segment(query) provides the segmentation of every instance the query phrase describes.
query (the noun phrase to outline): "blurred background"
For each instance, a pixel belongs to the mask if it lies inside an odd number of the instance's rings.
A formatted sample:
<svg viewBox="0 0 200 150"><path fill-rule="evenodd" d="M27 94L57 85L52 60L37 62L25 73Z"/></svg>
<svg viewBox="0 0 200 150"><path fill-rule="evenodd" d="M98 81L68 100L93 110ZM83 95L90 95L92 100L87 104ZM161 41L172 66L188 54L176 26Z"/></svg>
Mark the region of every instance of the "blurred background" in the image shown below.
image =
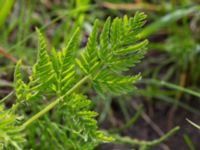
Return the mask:
<svg viewBox="0 0 200 150"><path fill-rule="evenodd" d="M89 91L88 95L94 102L94 109L99 113L98 120L100 127L114 133L140 140L152 140L161 136L170 129L176 126L180 126L180 131L168 139L166 142L155 147L152 149L159 150L163 149L166 150L200 150L200 132L187 122L186 117L200 125L200 0L64 0L0 0L0 99L9 94L13 89L13 73L15 65L18 59L22 59L24 66L28 68L35 62L37 54L37 36L35 32L35 27L40 28L44 35L48 44L49 50L53 48L59 49L63 47L77 27L81 27L80 44L80 50L86 45L87 38L91 31L94 20L98 18L102 24L108 16L115 17L121 17L125 15L132 16L138 11L147 13L147 21L141 34L142 38L147 38L150 42L148 47L148 51L143 59L137 66L130 70L131 74L141 73L142 79L137 82L135 91L119 97L112 97L110 96L102 97L95 95L93 91ZM132 148L127 144L102 144L96 150L129 150ZM13 104L13 96L5 101L7 108Z"/></svg>

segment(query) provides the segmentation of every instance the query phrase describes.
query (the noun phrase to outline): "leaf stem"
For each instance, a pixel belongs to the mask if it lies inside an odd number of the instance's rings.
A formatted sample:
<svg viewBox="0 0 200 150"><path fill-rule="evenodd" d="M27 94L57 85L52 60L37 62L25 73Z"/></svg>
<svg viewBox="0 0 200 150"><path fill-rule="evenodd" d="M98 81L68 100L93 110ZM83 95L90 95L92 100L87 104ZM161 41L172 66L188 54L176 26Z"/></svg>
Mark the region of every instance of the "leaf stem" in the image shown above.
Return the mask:
<svg viewBox="0 0 200 150"><path fill-rule="evenodd" d="M134 139L127 137L121 137L117 135L113 136L116 140L115 142L119 144L119 143L123 144L127 144L134 145L143 146L152 147L162 142L177 132L180 128L178 125L177 127L175 127L159 138L152 141L146 141L135 139Z"/></svg>
<svg viewBox="0 0 200 150"><path fill-rule="evenodd" d="M154 84L156 85L163 86L173 89L184 92L189 94L200 98L200 93L191 89L179 86L180 85L173 84L162 80L148 79L144 79L138 82L143 83Z"/></svg>
<svg viewBox="0 0 200 150"><path fill-rule="evenodd" d="M45 114L50 110L56 106L65 96L69 95L73 92L79 87L81 86L79 85L82 85L85 81L89 79L89 76L86 76L83 78L76 84L65 94L63 96L52 102L47 106L39 112L26 121L23 125L22 123L22 127L25 128L35 121L36 120Z"/></svg>

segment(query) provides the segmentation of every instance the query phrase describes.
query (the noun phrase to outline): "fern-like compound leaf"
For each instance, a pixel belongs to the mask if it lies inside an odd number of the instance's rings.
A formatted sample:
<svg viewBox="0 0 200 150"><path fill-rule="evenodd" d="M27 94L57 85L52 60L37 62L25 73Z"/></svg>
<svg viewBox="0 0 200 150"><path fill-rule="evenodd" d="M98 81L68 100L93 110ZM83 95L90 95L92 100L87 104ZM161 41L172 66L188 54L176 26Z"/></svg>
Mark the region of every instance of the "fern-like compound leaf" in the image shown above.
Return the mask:
<svg viewBox="0 0 200 150"><path fill-rule="evenodd" d="M31 109L31 115L36 114L26 121L22 126L26 127L36 121L35 127L39 131L36 133L31 131L27 131L29 138L38 137L39 142L44 144L35 145L34 149L47 149L50 147L53 149L86 150L93 150L99 143L113 141L111 137L105 135L102 131L98 130L96 118L97 113L90 110L91 102L87 97L82 95L83 92L78 92L78 88L82 86L86 82L90 80L97 92L101 94L110 93L114 95L120 95L132 91L134 88L133 83L140 79L140 75L125 75L124 71L126 71L140 61L140 59L144 56L148 42L144 39L140 39L138 35L145 21L144 22L146 16L142 13L136 13L135 17L129 18L125 16L122 18L115 18L112 22L110 17L107 19L101 31L98 27L98 21L95 21L94 26L84 49L77 58L76 54L79 46L79 33L78 28L74 33L64 49L57 52L53 47L51 55L48 54L47 48L45 40L40 31L36 29L39 40L39 49L37 61L33 67L33 71L26 85L22 80L20 68L21 62L17 64L15 72L15 87L17 99L25 99L35 105L36 109ZM49 104L46 103L50 100L55 99ZM54 108L50 113L46 112ZM82 72L78 71L78 67ZM41 109L42 111L36 112Z"/></svg>
<svg viewBox="0 0 200 150"><path fill-rule="evenodd" d="M140 39L138 36L143 25L144 25L146 16L144 13L137 13L133 18L128 18L126 15L122 18L115 18L112 22L109 17L106 21L101 32L100 36L98 36L97 24L95 23L93 30L88 40L88 43L86 47L85 52L81 54L81 60L77 60L77 64L83 71L85 73L90 75L94 82L95 88L99 91L110 91L111 93L120 94L128 92L133 88L132 83L139 79L139 76L124 77L123 72L132 67L142 59L145 53L148 42L147 40ZM120 83L124 82L124 86ZM117 84L110 84L115 83Z"/></svg>
<svg viewBox="0 0 200 150"><path fill-rule="evenodd" d="M29 87L29 94L27 95L27 99L34 99L38 98L46 91L51 91L52 89L53 80L55 80L55 72L53 68L53 65L47 52L47 48L45 40L42 34L39 29L36 28L39 40L39 51L37 61L35 65L33 67L33 72L32 76L29 77L30 81L28 85Z"/></svg>
<svg viewBox="0 0 200 150"><path fill-rule="evenodd" d="M63 104L59 109L64 110L57 113L64 112L63 117L66 119L62 120L67 124L68 124L68 130L73 131L69 136L68 139L69 139L73 140L67 144L69 144L72 150L75 145L75 149L80 150L84 147L86 148L84 149L90 149L91 146L91 150L94 149L95 146L103 141L107 142L113 140L112 138L107 136L102 132L98 130L97 123L95 119L93 118L97 116L97 113L93 111L90 111L91 103L91 101L89 100L84 96L80 94L74 94L70 97L66 98ZM71 142L73 141L77 141L75 143ZM61 115L60 113L59 116Z"/></svg>
<svg viewBox="0 0 200 150"><path fill-rule="evenodd" d="M52 63L50 60L49 56L47 52L47 48L46 43L43 36L39 30L40 29L36 29L37 33L38 33L39 43L39 50L37 62L34 66L33 69L33 77L35 77L37 81L35 81L43 84L48 84L48 80L49 81L53 78L55 74L54 75Z"/></svg>

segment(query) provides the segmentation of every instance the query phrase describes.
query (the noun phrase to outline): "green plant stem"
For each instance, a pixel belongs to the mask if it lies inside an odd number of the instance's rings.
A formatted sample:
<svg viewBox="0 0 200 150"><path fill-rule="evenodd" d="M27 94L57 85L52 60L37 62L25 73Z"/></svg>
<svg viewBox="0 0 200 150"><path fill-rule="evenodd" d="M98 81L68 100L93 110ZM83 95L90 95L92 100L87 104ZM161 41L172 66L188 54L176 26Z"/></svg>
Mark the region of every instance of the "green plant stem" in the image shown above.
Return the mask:
<svg viewBox="0 0 200 150"><path fill-rule="evenodd" d="M189 123L195 127L200 130L200 126L188 119L186 119Z"/></svg>
<svg viewBox="0 0 200 150"><path fill-rule="evenodd" d="M11 97L14 93L14 91L11 92L3 98L0 100L0 104L4 102Z"/></svg>
<svg viewBox="0 0 200 150"><path fill-rule="evenodd" d="M119 143L124 144L135 145L144 146L151 147L158 144L162 142L178 131L181 128L177 126L177 127L174 128L169 131L158 139L151 141L146 141L135 139L133 139L128 137L112 136L115 137L116 141L115 142L119 144Z"/></svg>
<svg viewBox="0 0 200 150"><path fill-rule="evenodd" d="M161 86L163 86L173 89L184 92L197 97L200 97L200 93L192 90L191 89L182 87L178 85L167 82L162 80L160 81L161 80L149 79L144 79L138 82L142 83L146 83L153 84Z"/></svg>
<svg viewBox="0 0 200 150"><path fill-rule="evenodd" d="M47 106L39 112L26 121L23 125L22 123L22 127L25 128L35 121L36 120L45 114L50 110L56 106L64 97L70 95L72 93L79 87L87 80L89 79L89 76L86 76L83 78L76 84L65 94L63 96L52 102Z"/></svg>

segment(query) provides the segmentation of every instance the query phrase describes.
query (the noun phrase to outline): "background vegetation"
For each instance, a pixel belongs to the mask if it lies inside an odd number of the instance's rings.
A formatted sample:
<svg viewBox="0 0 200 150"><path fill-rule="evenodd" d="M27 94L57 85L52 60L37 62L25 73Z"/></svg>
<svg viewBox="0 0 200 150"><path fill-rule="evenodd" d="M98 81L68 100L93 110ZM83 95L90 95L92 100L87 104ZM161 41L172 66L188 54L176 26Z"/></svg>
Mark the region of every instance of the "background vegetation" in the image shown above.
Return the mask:
<svg viewBox="0 0 200 150"><path fill-rule="evenodd" d="M96 150L109 149L113 149L127 150L147 147L154 149L174 150L178 149L183 150L196 150L200 149L198 124L200 124L200 66L200 5L198 0L94 0L71 0L67 1L55 0L0 0L0 95L1 99L0 106L0 120L15 103L16 98L13 86L14 76L14 69L18 60L22 59L23 74L26 82L31 69L37 58L38 48L38 40L36 30L36 26L44 36L49 52L53 48L60 49L66 45L76 31L77 27L79 28L81 42L78 48L79 52L85 47L93 26L95 19L98 19L100 28L102 28L107 17L110 16L111 18L127 16L133 17L136 12L144 12L147 16L146 22L139 35L140 39L149 39L148 49L142 61L124 74L141 74L142 79L136 82L136 88L131 92L117 96L113 96L100 94L98 95L93 91L89 85L83 85L81 88L93 102L92 109L100 114L96 117L98 126L117 139L115 142L97 145ZM42 122L50 122L49 117L44 117L30 127L27 134L26 148L41 149L48 149L49 143L59 149L63 146L63 142L56 141L56 138L49 142L47 142L50 135L60 132L60 136L64 138L61 131L56 130L56 126L48 126L48 132ZM41 107L47 105L48 101L28 103L22 105L23 111L18 108L18 114L25 114L29 115L41 109ZM24 141L23 137L13 136L13 141ZM8 121L16 120L16 115L10 115ZM164 135L168 131L174 134L162 142L168 135ZM25 118L17 117L19 122ZM0 141L6 137L1 134ZM37 141L38 137L42 135L42 139ZM0 125L6 129L2 121ZM19 127L15 130L22 130Z"/></svg>

